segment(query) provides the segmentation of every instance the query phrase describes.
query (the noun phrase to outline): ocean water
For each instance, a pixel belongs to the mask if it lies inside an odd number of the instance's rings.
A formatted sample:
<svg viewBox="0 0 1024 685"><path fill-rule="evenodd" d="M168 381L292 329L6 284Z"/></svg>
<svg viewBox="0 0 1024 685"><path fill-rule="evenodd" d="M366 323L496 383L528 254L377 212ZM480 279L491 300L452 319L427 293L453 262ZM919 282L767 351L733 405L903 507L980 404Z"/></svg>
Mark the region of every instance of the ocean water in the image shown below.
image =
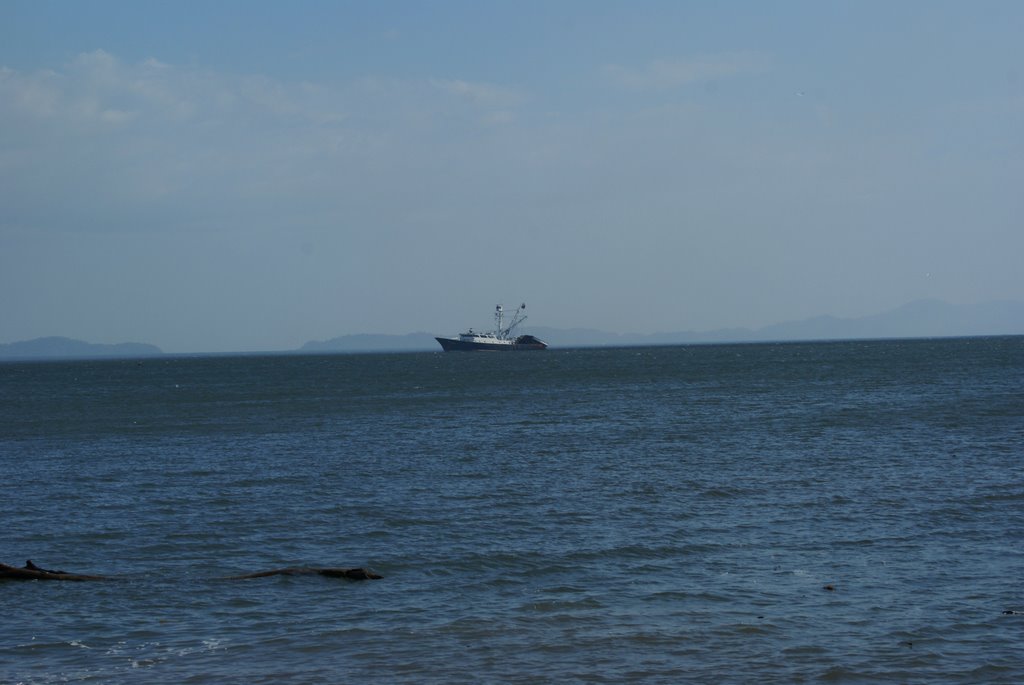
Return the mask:
<svg viewBox="0 0 1024 685"><path fill-rule="evenodd" d="M0 364L0 562L120 576L106 582L0 582L0 683L331 683L354 679L386 683L1024 683L1024 614L1024 581L1024 337L967 339L558 350L536 353L214 357ZM224 581L217 577L286 566L365 566L385 578L358 582L313 576Z"/></svg>

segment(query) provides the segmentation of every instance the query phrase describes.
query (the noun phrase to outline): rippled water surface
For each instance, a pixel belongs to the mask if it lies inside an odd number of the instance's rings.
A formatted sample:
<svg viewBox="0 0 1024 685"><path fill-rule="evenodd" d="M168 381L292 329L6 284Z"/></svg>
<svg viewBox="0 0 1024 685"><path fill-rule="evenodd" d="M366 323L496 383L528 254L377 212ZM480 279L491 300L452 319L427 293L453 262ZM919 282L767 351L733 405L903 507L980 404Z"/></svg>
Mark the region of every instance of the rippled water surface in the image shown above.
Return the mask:
<svg viewBox="0 0 1024 685"><path fill-rule="evenodd" d="M1024 614L1024 571L1024 338L575 350L514 354L426 354L193 358L0 364L0 562L122 576L114 581L81 583L0 581L0 682L275 683L337 682L353 678L392 683L511 682L1024 682ZM286 566L367 566L385 576L377 582L279 576L231 582L216 577Z"/></svg>

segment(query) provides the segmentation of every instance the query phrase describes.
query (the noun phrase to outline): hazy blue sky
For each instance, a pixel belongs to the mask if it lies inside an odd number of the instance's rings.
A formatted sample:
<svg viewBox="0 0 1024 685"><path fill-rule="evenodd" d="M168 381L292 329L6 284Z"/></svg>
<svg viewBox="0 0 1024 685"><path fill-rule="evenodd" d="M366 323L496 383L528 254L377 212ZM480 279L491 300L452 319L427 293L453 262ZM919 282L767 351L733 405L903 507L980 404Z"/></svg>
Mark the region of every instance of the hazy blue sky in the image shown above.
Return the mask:
<svg viewBox="0 0 1024 685"><path fill-rule="evenodd" d="M642 333L759 325L816 315L861 316L930 296L959 304L1024 296L1024 2L594 2L50 2L0 1L0 343L59 334L97 342L143 341L173 352L286 349L347 333L455 332L489 324L494 304L528 302L531 324Z"/></svg>

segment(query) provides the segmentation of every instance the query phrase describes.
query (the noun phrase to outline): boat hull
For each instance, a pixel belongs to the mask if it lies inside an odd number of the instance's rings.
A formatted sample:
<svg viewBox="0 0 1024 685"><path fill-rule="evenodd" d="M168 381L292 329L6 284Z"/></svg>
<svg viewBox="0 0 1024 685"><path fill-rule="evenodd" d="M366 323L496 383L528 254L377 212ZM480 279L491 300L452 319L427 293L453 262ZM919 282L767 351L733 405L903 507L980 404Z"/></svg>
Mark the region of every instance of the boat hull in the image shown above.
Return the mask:
<svg viewBox="0 0 1024 685"><path fill-rule="evenodd" d="M519 339L505 343L494 343L466 341L454 338L435 337L445 352L454 351L519 351L542 350L547 348L547 344L531 336L523 336ZM523 337L531 339L520 342Z"/></svg>

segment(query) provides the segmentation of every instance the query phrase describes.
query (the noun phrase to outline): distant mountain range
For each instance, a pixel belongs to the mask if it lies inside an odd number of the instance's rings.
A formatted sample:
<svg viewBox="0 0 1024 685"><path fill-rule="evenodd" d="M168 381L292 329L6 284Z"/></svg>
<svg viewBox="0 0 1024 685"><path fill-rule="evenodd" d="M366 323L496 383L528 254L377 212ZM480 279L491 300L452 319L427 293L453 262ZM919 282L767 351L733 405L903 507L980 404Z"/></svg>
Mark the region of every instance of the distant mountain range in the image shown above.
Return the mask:
<svg viewBox="0 0 1024 685"><path fill-rule="evenodd" d="M32 340L4 344L0 344L0 359L22 359L121 358L131 358L157 356L164 353L156 346L142 343L96 344L63 337L45 337Z"/></svg>
<svg viewBox="0 0 1024 685"><path fill-rule="evenodd" d="M527 331L555 347L666 345L692 343L779 341L926 337L949 337L991 335L1024 335L1024 302L998 301L972 305L954 305L937 300L920 300L880 314L854 318L822 316L753 329L743 328L720 329L706 332L687 331L646 334L621 334L593 329L563 329L547 327L529 327ZM431 333L412 333L404 335L369 334L347 335L324 341L310 341L301 348L300 352L357 352L435 350L440 349Z"/></svg>
<svg viewBox="0 0 1024 685"><path fill-rule="evenodd" d="M621 334L592 329L564 329L545 327L529 327L528 332L557 347L669 345L695 343L946 337L994 335L1024 335L1024 301L997 301L971 305L953 305L937 300L920 300L880 314L854 318L822 316L753 329L735 328L701 332L688 331L645 334ZM164 354L158 347L142 343L96 344L60 337L48 337L0 345L0 359L121 358L151 357ZM296 351L300 353L336 353L440 350L433 334L419 332L402 335L374 334L347 335L324 341L309 341Z"/></svg>

